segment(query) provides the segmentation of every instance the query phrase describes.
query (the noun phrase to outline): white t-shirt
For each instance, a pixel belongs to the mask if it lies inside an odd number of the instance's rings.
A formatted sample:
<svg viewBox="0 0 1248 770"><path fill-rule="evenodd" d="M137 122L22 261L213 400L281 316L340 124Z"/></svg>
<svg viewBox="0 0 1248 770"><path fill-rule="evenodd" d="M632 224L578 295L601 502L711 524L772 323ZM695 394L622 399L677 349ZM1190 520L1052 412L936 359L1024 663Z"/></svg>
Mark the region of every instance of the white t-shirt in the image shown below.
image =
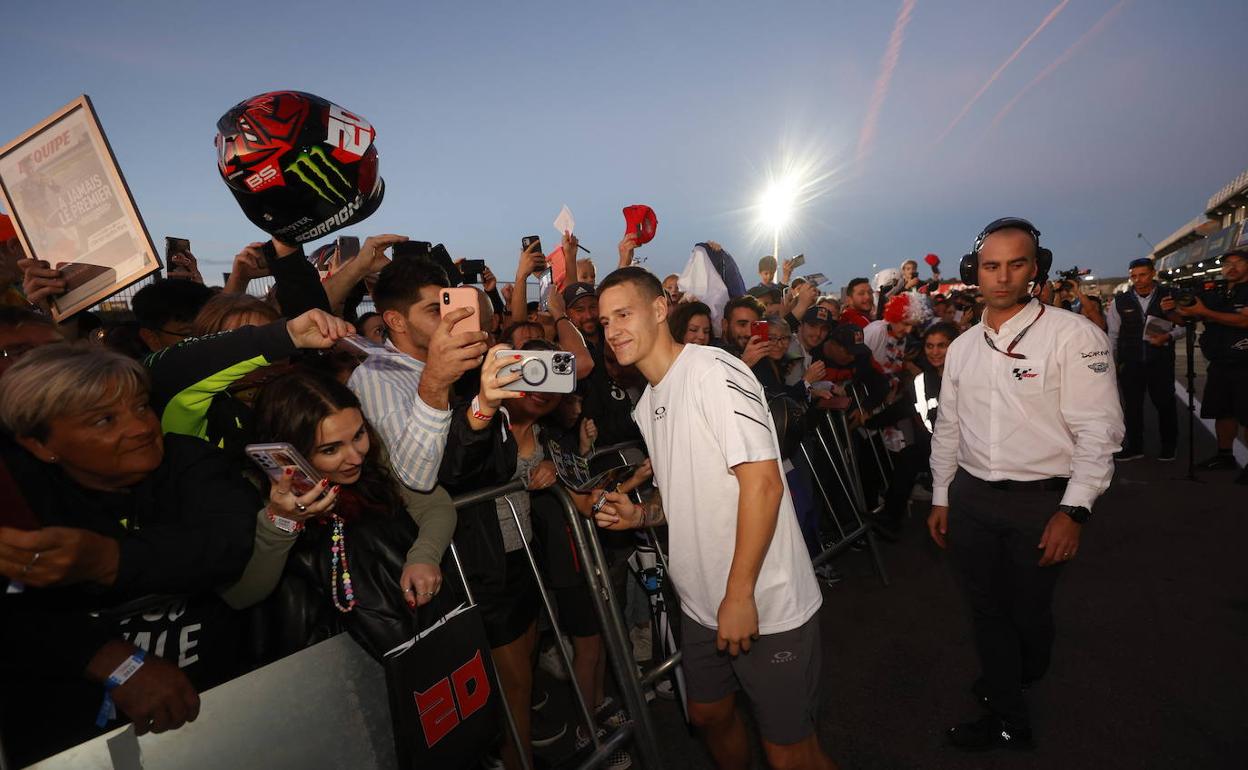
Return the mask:
<svg viewBox="0 0 1248 770"><path fill-rule="evenodd" d="M883 320L877 320L868 324L863 331L863 342L872 352L874 358L880 365L884 372L892 376L898 375L904 366L905 338L894 338L889 332L889 323Z"/></svg>
<svg viewBox="0 0 1248 770"><path fill-rule="evenodd" d="M719 349L687 344L658 385L645 388L633 414L649 451L656 484L661 493L668 523L671 574L687 615L705 627L717 628L717 612L724 596L735 547L739 485L731 469L741 463L768 460L775 462L784 487L776 528L754 590L761 634L780 633L800 626L815 614L822 601L781 465L778 440L761 384L740 360Z"/></svg>

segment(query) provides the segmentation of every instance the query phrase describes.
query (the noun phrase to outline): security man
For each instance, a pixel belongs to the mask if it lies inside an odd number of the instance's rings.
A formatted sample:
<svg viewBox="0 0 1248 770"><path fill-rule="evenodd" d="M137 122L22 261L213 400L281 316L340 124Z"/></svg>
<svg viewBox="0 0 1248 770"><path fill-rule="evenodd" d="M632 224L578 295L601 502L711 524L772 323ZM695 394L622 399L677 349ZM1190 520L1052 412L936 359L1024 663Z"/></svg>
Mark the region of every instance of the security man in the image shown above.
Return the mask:
<svg viewBox="0 0 1248 770"><path fill-rule="evenodd" d="M933 477L932 509L927 522L932 539L948 552L968 601L981 675L971 688L988 713L949 729L948 740L961 749L1024 748L1034 744L1023 690L1044 675L1049 665L1054 633L1052 598L1061 567L1075 557L1095 499L1108 488L1124 430L1107 335L1083 316L1047 306L1032 298L1028 285L1044 282L1053 255L1040 247L1038 230L1024 219L1008 218L994 221L981 232L962 264L963 282L978 284L986 303L982 321L958 337L948 348L930 460Z"/></svg>
<svg viewBox="0 0 1248 770"><path fill-rule="evenodd" d="M1129 262L1130 289L1113 297L1107 319L1111 352L1117 365L1118 380L1122 394L1126 433L1123 449L1114 456L1116 460L1126 462L1142 457L1144 396L1147 392L1158 415L1161 444L1158 460L1174 461L1177 443L1177 409L1175 397L1175 341L1184 337L1185 328L1170 321L1161 303L1173 294L1170 288L1157 286L1155 268L1150 258L1140 258Z"/></svg>
<svg viewBox="0 0 1248 770"><path fill-rule="evenodd" d="M1218 454L1199 465L1206 470L1233 469L1238 467L1232 451L1238 425L1248 444L1248 249L1240 247L1222 256L1221 273L1226 282L1225 287L1204 292L1189 305L1167 301L1166 308L1175 308L1182 317L1204 321L1204 331L1199 340L1202 352L1209 362L1201 416L1215 421ZM1248 468L1236 477L1236 483L1248 485Z"/></svg>

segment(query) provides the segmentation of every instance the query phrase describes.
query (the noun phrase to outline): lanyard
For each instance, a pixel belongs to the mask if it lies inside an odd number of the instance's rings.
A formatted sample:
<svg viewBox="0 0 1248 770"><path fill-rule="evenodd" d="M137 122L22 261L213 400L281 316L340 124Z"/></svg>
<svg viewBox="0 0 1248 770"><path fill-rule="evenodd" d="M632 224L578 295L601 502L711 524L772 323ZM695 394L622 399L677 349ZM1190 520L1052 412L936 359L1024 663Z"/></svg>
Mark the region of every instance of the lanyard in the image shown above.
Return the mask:
<svg viewBox="0 0 1248 770"><path fill-rule="evenodd" d="M1045 305L1041 302L1040 310L1035 319L1022 329L1009 345L1005 351L1001 351L994 343L985 330L984 334L984 338L989 347L995 351L1014 359L1026 360L1026 356L1022 354L1017 354L1013 352L1014 349L1036 323L1043 315L1045 311Z"/></svg>

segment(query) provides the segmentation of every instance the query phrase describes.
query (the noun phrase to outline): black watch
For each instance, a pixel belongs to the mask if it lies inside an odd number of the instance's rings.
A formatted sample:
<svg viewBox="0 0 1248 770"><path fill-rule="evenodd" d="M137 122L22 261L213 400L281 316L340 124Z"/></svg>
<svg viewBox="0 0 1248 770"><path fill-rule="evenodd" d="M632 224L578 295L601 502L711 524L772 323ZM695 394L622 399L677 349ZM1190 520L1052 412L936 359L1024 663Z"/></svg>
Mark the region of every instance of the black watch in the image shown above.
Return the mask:
<svg viewBox="0 0 1248 770"><path fill-rule="evenodd" d="M1082 506L1058 505L1058 511L1066 514L1076 523L1081 525L1087 522L1092 516L1090 509Z"/></svg>

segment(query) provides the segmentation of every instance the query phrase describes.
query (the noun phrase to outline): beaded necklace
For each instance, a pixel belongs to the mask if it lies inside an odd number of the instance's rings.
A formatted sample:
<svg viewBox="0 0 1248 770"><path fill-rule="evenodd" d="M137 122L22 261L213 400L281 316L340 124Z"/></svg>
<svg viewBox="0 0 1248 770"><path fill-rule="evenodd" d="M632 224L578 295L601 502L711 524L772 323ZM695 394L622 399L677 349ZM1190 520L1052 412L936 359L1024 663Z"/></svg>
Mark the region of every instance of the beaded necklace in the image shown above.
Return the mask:
<svg viewBox="0 0 1248 770"><path fill-rule="evenodd" d="M335 513L332 517L331 546L331 598L335 607L342 613L350 612L356 605L348 563L344 525L343 520ZM342 565L341 576L341 586L346 602L345 607L339 598L339 561Z"/></svg>

